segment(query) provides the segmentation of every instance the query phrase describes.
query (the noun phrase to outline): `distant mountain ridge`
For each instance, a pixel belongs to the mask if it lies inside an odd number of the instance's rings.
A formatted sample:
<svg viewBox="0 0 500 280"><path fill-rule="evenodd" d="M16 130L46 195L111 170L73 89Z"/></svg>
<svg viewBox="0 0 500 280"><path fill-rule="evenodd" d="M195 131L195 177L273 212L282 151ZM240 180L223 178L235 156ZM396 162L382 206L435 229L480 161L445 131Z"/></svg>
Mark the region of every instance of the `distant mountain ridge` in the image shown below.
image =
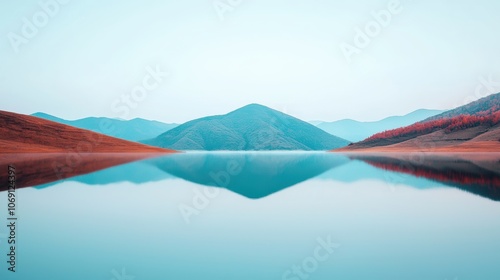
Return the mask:
<svg viewBox="0 0 500 280"><path fill-rule="evenodd" d="M485 97L454 109L446 111L442 113L428 118L423 121L428 121L447 118L451 118L456 117L460 115L469 115L473 116L491 114L500 111L500 93L496 93Z"/></svg>
<svg viewBox="0 0 500 280"><path fill-rule="evenodd" d="M160 147L167 147L180 150L308 150L327 150L348 145L349 141L330 134L308 123L273 109L257 104L250 104L224 115L210 116L190 121L164 133L153 139L141 142Z"/></svg>
<svg viewBox="0 0 500 280"><path fill-rule="evenodd" d="M362 122L350 119L345 119L332 122L322 122L316 121L311 123L315 125L319 128L329 133L353 142L357 142L363 140L376 133L409 125L436 115L443 113L445 111L439 110L420 109L402 116L391 116L378 121L366 122Z"/></svg>
<svg viewBox="0 0 500 280"><path fill-rule="evenodd" d="M164 150L134 142L124 140L63 124L40 118L33 116L20 114L4 111L0 111L0 145L2 153L21 153L25 152L34 153L77 153L79 154L127 152L173 152L168 150Z"/></svg>
<svg viewBox="0 0 500 280"><path fill-rule="evenodd" d="M33 116L79 128L89 130L125 140L139 142L137 141L153 138L177 126L177 124L170 124L138 118L130 120L124 120L102 117L90 117L74 120L67 120L44 113L39 112L31 115Z"/></svg>
<svg viewBox="0 0 500 280"><path fill-rule="evenodd" d="M401 151L420 150L440 152L458 151L495 152L500 152L500 92L465 105L408 126L381 132L373 135L362 141L353 144L341 150L348 151L353 150L364 151L362 150L383 151Z"/></svg>

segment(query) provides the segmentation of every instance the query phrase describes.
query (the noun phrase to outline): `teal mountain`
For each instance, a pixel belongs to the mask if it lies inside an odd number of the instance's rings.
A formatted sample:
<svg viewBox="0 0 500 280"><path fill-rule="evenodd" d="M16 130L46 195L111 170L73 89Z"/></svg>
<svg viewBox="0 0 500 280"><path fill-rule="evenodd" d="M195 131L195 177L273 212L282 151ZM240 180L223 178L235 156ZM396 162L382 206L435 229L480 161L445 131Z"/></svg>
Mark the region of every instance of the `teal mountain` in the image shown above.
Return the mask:
<svg viewBox="0 0 500 280"><path fill-rule="evenodd" d="M192 120L166 132L153 139L141 142L160 147L167 147L182 150L272 150L326 150L344 147L351 142L328 133L308 123L286 114L258 104L250 104L224 115L212 116Z"/></svg>
<svg viewBox="0 0 500 280"><path fill-rule="evenodd" d="M33 116L60 123L83 129L85 129L104 134L109 136L131 141L137 142L141 140L149 139L157 136L177 126L177 124L170 124L138 118L130 120L124 120L101 117L91 117L75 120L66 120L47 114L39 112L31 115Z"/></svg>
<svg viewBox="0 0 500 280"><path fill-rule="evenodd" d="M409 125L444 112L439 110L434 110L420 109L403 116L391 116L378 121L368 122L362 122L350 119L345 119L332 122L326 122L316 121L311 123L331 134L333 134L353 142L357 142L363 140L376 133Z"/></svg>

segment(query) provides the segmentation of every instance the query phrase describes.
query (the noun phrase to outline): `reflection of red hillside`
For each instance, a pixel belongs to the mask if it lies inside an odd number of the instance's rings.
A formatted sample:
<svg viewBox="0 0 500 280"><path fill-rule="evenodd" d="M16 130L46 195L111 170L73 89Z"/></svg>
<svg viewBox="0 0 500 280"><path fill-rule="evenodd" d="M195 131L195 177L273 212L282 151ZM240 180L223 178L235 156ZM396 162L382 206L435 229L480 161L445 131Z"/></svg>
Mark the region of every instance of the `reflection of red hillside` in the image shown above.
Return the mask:
<svg viewBox="0 0 500 280"><path fill-rule="evenodd" d="M374 153L369 154L355 153L350 153L349 157L355 159L361 160L373 166L383 169L425 178L440 182L447 185L497 201L500 201L500 163L498 153L475 153L469 154L465 153L455 154L448 153L434 154L420 154L419 156L412 153L382 153L378 154Z"/></svg>
<svg viewBox="0 0 500 280"><path fill-rule="evenodd" d="M439 171L424 167L404 164L384 163L366 159L364 161L376 167L387 170L413 175L418 177L422 177L448 183L453 183L469 185L479 185L491 187L500 187L500 177L483 174L475 174L462 171L459 172L450 170Z"/></svg>
<svg viewBox="0 0 500 280"><path fill-rule="evenodd" d="M174 152L174 151L145 145L111 137L90 131L77 128L30 116L8 112L0 111L0 191L6 190L8 179L8 165L14 166L16 170L16 184L18 188L38 185L96 171L116 165L155 156Z"/></svg>
<svg viewBox="0 0 500 280"><path fill-rule="evenodd" d="M0 111L0 153L19 153L26 152L37 153L41 152L50 153L85 153L106 152L110 153L117 152L174 152L171 150L163 149L111 137L90 131L62 124L31 116L13 113L4 111Z"/></svg>
<svg viewBox="0 0 500 280"><path fill-rule="evenodd" d="M103 153L81 154L77 156L68 153L62 154L43 153L29 154L1 154L0 161L0 191L7 190L8 174L8 165L14 166L16 174L16 187L20 188L39 185L72 177L89 173L117 165L152 157L162 155L162 153L117 153L111 154Z"/></svg>

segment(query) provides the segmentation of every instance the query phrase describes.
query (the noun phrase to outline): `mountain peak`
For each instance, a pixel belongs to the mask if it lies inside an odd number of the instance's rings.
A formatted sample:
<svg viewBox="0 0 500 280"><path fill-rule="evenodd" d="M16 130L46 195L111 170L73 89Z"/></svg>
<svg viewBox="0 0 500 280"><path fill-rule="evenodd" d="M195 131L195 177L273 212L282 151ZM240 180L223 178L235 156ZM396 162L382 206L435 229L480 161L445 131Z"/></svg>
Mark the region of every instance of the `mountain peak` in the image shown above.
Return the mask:
<svg viewBox="0 0 500 280"><path fill-rule="evenodd" d="M37 112L30 115L33 115L31 116L42 117L55 117L51 115L46 113L41 112Z"/></svg>
<svg viewBox="0 0 500 280"><path fill-rule="evenodd" d="M71 126L106 134L106 135L131 141L137 141L147 139L158 136L160 134L171 129L178 125L174 124L169 124L138 118L128 120L103 117L89 117L73 120L67 120L60 118L42 112L38 112L31 115L39 118L52 121ZM106 132L103 128L103 123L106 123L114 127Z"/></svg>
<svg viewBox="0 0 500 280"><path fill-rule="evenodd" d="M263 120L267 120L276 118L282 116L288 116L285 114L280 112L266 106L254 103L252 103L237 109L226 114L226 116L229 116L240 119L254 120L258 119Z"/></svg>
<svg viewBox="0 0 500 280"><path fill-rule="evenodd" d="M251 104L246 105L237 109L231 112L242 111L266 111L264 110L274 111L274 110L266 106L259 104L255 103L251 103Z"/></svg>
<svg viewBox="0 0 500 280"><path fill-rule="evenodd" d="M340 147L348 145L348 141L327 133L320 129L310 124L281 112L259 104L252 103L224 115L211 116L190 121L172 130L162 134L155 138L144 142L161 147L175 147L181 150L328 150L332 147Z"/></svg>

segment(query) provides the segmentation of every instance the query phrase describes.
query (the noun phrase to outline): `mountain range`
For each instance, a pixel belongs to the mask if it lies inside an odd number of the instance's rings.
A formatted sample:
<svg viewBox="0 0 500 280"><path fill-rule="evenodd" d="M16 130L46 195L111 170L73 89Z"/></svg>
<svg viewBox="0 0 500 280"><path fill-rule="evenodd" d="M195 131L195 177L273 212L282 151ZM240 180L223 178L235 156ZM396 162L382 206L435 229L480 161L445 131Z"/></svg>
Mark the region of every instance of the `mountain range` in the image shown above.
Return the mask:
<svg viewBox="0 0 500 280"><path fill-rule="evenodd" d="M157 136L179 125L177 124L170 124L138 118L130 120L124 120L102 117L91 117L75 120L67 120L44 113L39 112L31 115L33 116L83 129L85 129L104 134L109 136L131 141L137 141L149 139Z"/></svg>
<svg viewBox="0 0 500 280"><path fill-rule="evenodd" d="M157 147L179 150L316 150L361 151L368 149L372 151L408 151L412 150L441 151L500 151L500 92L457 108L444 112L433 110L418 110L407 115L386 118L380 121L363 123L351 120L344 120L328 123L317 123L318 127L291 116L259 104L250 104L223 115L210 116L190 121L181 125L169 124L141 119L125 120L92 117L71 121L66 120L42 113L37 113L32 116L0 111L0 122L3 135L0 138L3 150L14 151L49 152L66 150L76 148L84 137L96 137L105 142L90 152L110 151L149 150L153 151L155 148L123 140L130 140ZM351 141L372 133L376 132L363 140L354 143L336 135L347 136ZM417 120L412 125L399 126Z"/></svg>
<svg viewBox="0 0 500 280"><path fill-rule="evenodd" d="M421 109L402 116L391 116L378 121L368 122L362 122L350 119L345 119L332 122L327 122L315 121L310 123L329 133L353 142L357 142L363 140L376 133L405 126L407 126L444 112L441 110L435 110Z"/></svg>
<svg viewBox="0 0 500 280"><path fill-rule="evenodd" d="M338 151L401 151L420 150L440 152L455 151L500 151L500 93L497 93L426 119L408 126L381 132L375 134L362 141L350 145Z"/></svg>
<svg viewBox="0 0 500 280"><path fill-rule="evenodd" d="M157 146L163 145L154 141L153 138L165 133L179 126L178 124L166 123L138 118L130 120L125 120L102 117L90 117L74 120L67 120L45 113L39 112L31 115L37 117L67 125L100 133L113 137L136 142L153 143ZM362 122L350 119L346 119L332 122L316 121L310 123L330 134L344 139L351 142L360 141L378 132L409 125L414 123L436 115L444 111L434 110L420 109L403 116L393 116L385 118L379 121L369 122ZM182 128L175 133L186 134L180 139L176 139L178 143L164 143L163 146L174 147L189 150L203 150L203 145L195 144L200 137L199 136L191 138L195 133L187 133ZM315 146L308 148L303 145L293 144L288 144L288 149L284 143L281 143L278 147L285 147L282 149L287 149L309 150L324 149L328 146L318 148ZM275 130L263 127L258 127L259 137L265 140L277 133ZM218 125L206 125L207 118L201 118L205 125L200 132L206 134ZM216 149L230 150L235 148L230 146L226 147L221 146ZM262 148L263 150L270 149L276 149L271 146ZM267 111L263 109L259 112L254 112L257 114ZM251 149L259 149L259 147L254 147ZM254 104L250 106L262 106ZM185 144L191 141L195 143ZM277 119L270 116L273 120ZM270 109L264 106L261 107L264 108ZM345 142L341 145L347 145ZM286 131L290 131L289 127ZM191 122L186 123L191 125Z"/></svg>
<svg viewBox="0 0 500 280"><path fill-rule="evenodd" d="M38 112L31 115L37 117L67 125L100 133L113 137L136 142L148 140L160 135L180 125L179 124L162 122L137 118L130 120L125 120L102 117L90 117L74 120L67 120L46 113ZM444 112L439 110L434 110L420 109L403 116L391 116L378 121L368 122L363 122L350 119L345 119L331 122L319 121L314 121L308 122L330 134L331 134L352 142L358 142L374 134L379 132L409 125Z"/></svg>
<svg viewBox="0 0 500 280"><path fill-rule="evenodd" d="M3 111L0 111L0 141L1 153L43 152L48 153L70 153L81 154L106 152L110 153L115 152L171 152L171 151L138 143L115 138L102 134L32 116Z"/></svg>
<svg viewBox="0 0 500 280"><path fill-rule="evenodd" d="M206 117L190 121L168 131L151 140L141 141L143 143L164 148L183 150L303 150L326 150L339 148L347 145L351 142L328 133L308 123L286 114L258 104L250 104L224 115Z"/></svg>

